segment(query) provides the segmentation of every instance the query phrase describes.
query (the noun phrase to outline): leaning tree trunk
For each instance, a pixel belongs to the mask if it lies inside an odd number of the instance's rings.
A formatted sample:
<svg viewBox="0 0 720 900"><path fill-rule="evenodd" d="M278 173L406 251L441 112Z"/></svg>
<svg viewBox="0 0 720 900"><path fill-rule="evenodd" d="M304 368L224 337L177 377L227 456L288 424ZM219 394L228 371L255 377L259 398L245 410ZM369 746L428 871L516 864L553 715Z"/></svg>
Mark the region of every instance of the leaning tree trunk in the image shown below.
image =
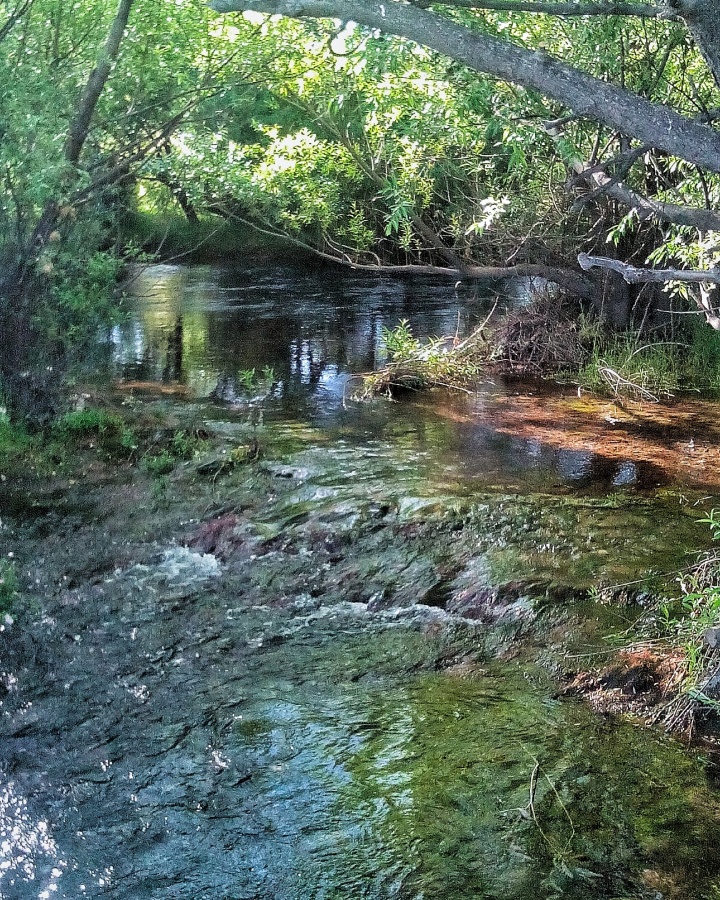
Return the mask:
<svg viewBox="0 0 720 900"><path fill-rule="evenodd" d="M718 87L720 87L720 9L716 0L669 0L668 4L684 21L698 48L702 54L711 72Z"/></svg>
<svg viewBox="0 0 720 900"><path fill-rule="evenodd" d="M248 10L297 18L334 18L348 20L414 41L460 62L472 69L534 90L561 103L574 113L594 120L709 171L720 173L720 132L676 112L667 105L651 102L625 88L614 85L567 64L543 51L535 51L457 24L448 17L396 0L233 0L210 0L210 7L221 13ZM692 21L702 34L705 54L718 48L712 37L719 26L713 26L710 11L717 0L673 0L684 7L687 22ZM700 17L700 9L709 11L707 16Z"/></svg>
<svg viewBox="0 0 720 900"><path fill-rule="evenodd" d="M4 400L11 419L41 426L55 413L59 405L65 353L62 341L46 339L41 326L34 322L33 297L50 287L36 271L38 257L60 224L61 204L57 197L48 197L29 239L19 253L14 265L8 267L0 285L0 378ZM134 0L120 0L115 16L94 68L88 78L76 111L69 126L63 152L65 162L73 169L77 168L96 107L119 51ZM68 228L73 219L67 219Z"/></svg>

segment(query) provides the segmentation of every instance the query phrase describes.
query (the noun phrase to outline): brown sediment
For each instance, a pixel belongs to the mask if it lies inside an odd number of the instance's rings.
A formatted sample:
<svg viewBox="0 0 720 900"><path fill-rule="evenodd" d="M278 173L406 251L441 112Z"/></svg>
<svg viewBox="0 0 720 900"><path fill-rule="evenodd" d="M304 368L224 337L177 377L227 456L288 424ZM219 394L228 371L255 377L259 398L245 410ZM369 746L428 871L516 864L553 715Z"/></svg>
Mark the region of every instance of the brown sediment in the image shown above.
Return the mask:
<svg viewBox="0 0 720 900"><path fill-rule="evenodd" d="M588 702L593 709L600 713L627 714L639 717L647 722L656 721L659 717L657 712L679 694L687 665L685 654L679 649L670 647L638 646L619 651L611 663L599 670L572 673L567 676L568 680L561 692L564 696L577 696Z"/></svg>
<svg viewBox="0 0 720 900"><path fill-rule="evenodd" d="M720 488L720 424L716 403L692 398L675 399L660 403L626 400L621 403L573 389L520 384L503 391L491 388L479 390L472 405L449 397L433 399L435 407L442 416L456 421L485 427L517 439L537 442L556 450L584 451L613 462L631 462L643 471L646 484L651 487L656 474L656 483L676 482L686 486Z"/></svg>
<svg viewBox="0 0 720 900"><path fill-rule="evenodd" d="M116 393L140 393L146 395L151 394L183 397L190 396L190 390L187 385L176 382L142 381L130 381L120 380L114 383L114 389Z"/></svg>

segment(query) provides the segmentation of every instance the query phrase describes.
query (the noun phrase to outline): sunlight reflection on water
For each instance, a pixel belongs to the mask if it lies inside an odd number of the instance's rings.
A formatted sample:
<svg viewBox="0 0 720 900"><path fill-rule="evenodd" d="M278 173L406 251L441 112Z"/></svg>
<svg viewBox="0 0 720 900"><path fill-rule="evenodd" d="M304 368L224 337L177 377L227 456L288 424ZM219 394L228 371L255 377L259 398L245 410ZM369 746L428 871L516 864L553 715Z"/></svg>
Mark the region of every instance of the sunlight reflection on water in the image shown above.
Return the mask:
<svg viewBox="0 0 720 900"><path fill-rule="evenodd" d="M11 888L18 882L38 881L37 900L48 900L57 892L60 879L67 865L66 861L60 858L58 847L50 832L50 827L46 821L33 819L28 810L26 798L17 795L13 781L0 786L0 898L5 898L4 886ZM51 866L49 873L45 874L47 867Z"/></svg>

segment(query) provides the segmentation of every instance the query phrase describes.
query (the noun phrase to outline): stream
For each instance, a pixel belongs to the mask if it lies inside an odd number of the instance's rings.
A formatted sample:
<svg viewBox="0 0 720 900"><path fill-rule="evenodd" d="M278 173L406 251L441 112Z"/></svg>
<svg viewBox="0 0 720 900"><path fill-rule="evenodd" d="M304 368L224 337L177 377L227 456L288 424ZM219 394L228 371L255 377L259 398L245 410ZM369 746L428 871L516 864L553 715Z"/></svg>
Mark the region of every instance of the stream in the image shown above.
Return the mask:
<svg viewBox="0 0 720 900"><path fill-rule="evenodd" d="M201 447L166 475L94 462L82 476L37 483L31 497L0 485L0 553L18 560L24 608L0 626L0 900L472 900L720 899L720 794L713 759L633 719L598 712L561 689L570 675L599 661L630 632L653 591L674 591L676 574L711 540L701 515L720 504L720 425L716 404L700 399L624 406L562 388L486 381L473 393L358 402L356 374L384 362L383 331L408 318L417 336L462 336L485 318L497 298L491 291L425 280L403 282L262 262L234 268L152 266L137 271L126 287L128 315L101 343L106 374L118 382L113 401L163 428L203 434ZM522 304L526 285L514 284L505 295Z"/></svg>

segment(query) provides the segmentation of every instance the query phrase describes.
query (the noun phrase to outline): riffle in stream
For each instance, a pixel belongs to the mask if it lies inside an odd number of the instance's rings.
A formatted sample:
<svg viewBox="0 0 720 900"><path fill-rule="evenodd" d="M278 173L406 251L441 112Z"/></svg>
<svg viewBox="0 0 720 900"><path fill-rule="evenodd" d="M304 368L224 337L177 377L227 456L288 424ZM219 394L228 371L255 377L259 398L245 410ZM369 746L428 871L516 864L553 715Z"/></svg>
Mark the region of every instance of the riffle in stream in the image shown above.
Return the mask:
<svg viewBox="0 0 720 900"><path fill-rule="evenodd" d="M80 479L39 486L25 499L5 485L0 543L23 571L23 609L0 633L0 896L5 900L104 898L115 900L228 900L538 898L717 898L720 875L718 795L709 761L659 732L619 718L598 716L581 701L561 696L562 677L608 649L602 638L631 630L645 590L660 589L710 537L696 519L717 500L711 404L686 406L652 432L653 410L620 411L600 402L487 384L473 397L390 404L353 403L347 373L375 362L377 335L413 308L430 332L445 332L482 314L482 297L457 297L452 291L262 270L238 273L160 268L142 274L149 293L114 344L124 399L177 428L203 426L212 436L206 454L180 464L165 481L99 464ZM267 392L203 400L214 388L265 364L275 369ZM603 603L593 587L631 583L635 600ZM232 465L234 448L259 446L260 459ZM320 296L333 315L311 320ZM181 403L162 394L193 388ZM683 468L691 440L696 463Z"/></svg>

